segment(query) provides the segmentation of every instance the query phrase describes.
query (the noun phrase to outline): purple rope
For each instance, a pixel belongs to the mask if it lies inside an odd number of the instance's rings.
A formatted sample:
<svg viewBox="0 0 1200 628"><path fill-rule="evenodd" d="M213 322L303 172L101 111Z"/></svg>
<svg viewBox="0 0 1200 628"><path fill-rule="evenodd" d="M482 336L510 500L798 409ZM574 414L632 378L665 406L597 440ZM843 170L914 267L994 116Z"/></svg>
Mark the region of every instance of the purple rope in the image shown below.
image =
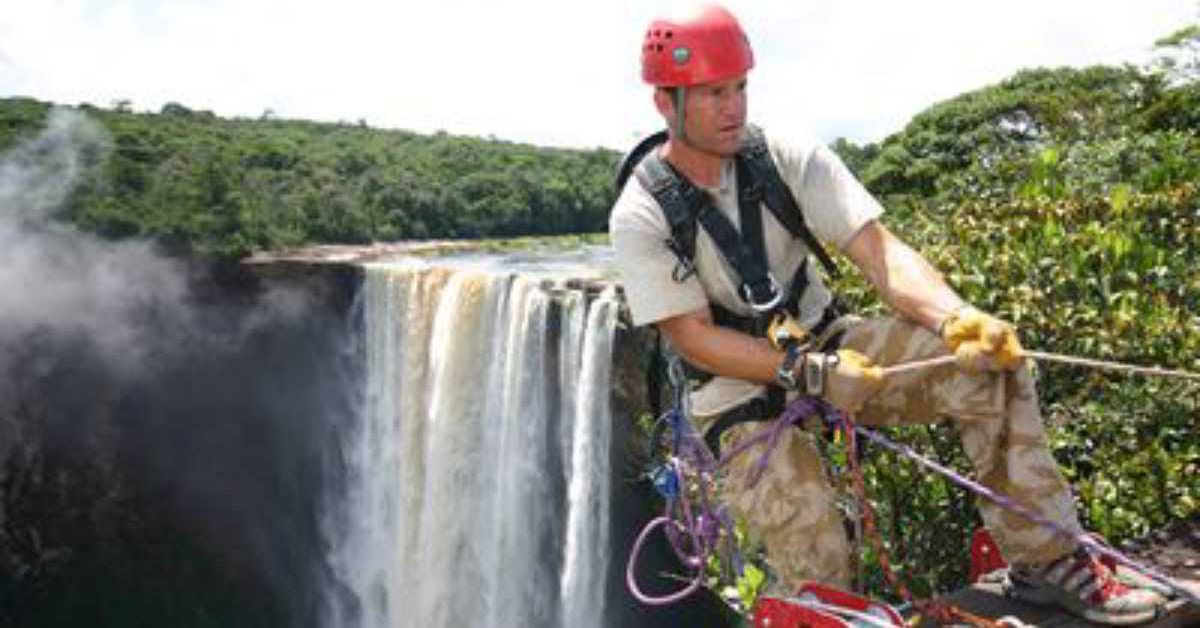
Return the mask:
<svg viewBox="0 0 1200 628"><path fill-rule="evenodd" d="M1009 510L1062 536L1072 539L1089 550L1101 554L1162 584L1193 603L1200 603L1200 597L1169 577L1145 565L1140 564L1107 547L1085 534L1078 534L995 491L919 454L910 447L890 440L873 431L854 425L854 431L872 442L903 456L937 473L958 486L984 497Z"/></svg>
<svg viewBox="0 0 1200 628"><path fill-rule="evenodd" d="M638 557L646 540L652 531L659 527L669 525L683 529L683 525L668 516L660 516L648 523L637 538L631 552L626 571L626 581L627 587L633 596L640 602L647 605L665 605L674 603L690 595L698 589L703 579L704 572L702 567L697 569L693 579L683 588L673 593L662 596L650 596L642 592L636 582L634 568Z"/></svg>
<svg viewBox="0 0 1200 628"><path fill-rule="evenodd" d="M672 411L676 456L671 463L679 484L679 507L686 525L672 517L676 504L669 498L663 515L651 521L638 536L631 551L626 571L627 586L636 599L647 605L671 604L693 593L702 583L708 557L715 548L722 528L733 534L733 527L727 516L712 512L709 502L706 477L714 474L736 456L765 440L767 444L751 471L746 487L751 488L760 480L784 429L814 415L831 420L825 411L828 407L823 401L810 397L799 397L788 404L783 413L766 428L741 441L717 460L687 419L677 409ZM919 454L910 447L890 440L874 431L854 425L854 431L872 442L911 460L945 478L955 485L988 499L1000 506L1075 542L1091 551L1107 557L1167 587L1192 603L1200 604L1200 597L1169 577L1146 565L1141 564L1098 542L1088 535L1076 533L997 492ZM665 525L664 532L678 558L696 572L690 582L679 591L659 597L645 595L639 588L634 577L634 568L643 546L652 531ZM694 517L687 495L688 489L684 461L701 475L697 485L701 498L699 514ZM685 552L680 545L686 536L695 552Z"/></svg>
<svg viewBox="0 0 1200 628"><path fill-rule="evenodd" d="M673 421L676 454L670 463L679 485L678 500L668 499L663 515L650 521L638 536L631 550L626 570L626 586L638 601L648 605L664 605L676 602L695 592L703 582L708 558L717 548L722 529L731 540L735 532L733 523L726 513L712 510L708 493L709 478L740 453L766 439L767 443L746 486L752 487L759 479L784 428L820 412L824 404L811 398L799 398L787 406L782 414L770 426L739 443L717 460L701 437L682 414L675 409L666 417ZM677 591L661 596L649 596L639 588L635 576L635 564L650 533L661 526L676 555L685 566L696 571L687 585ZM694 513L689 499L686 471L693 468L698 476L696 484L701 502ZM682 523L673 516L677 508L682 514ZM682 545L685 540L690 543L692 552L686 551ZM741 564L735 555L722 562L732 561Z"/></svg>
<svg viewBox="0 0 1200 628"><path fill-rule="evenodd" d="M770 455L775 448L785 428L799 423L809 416L822 416L822 406L811 397L799 397L785 407L779 418L770 426L769 431L768 443L761 454L746 483L746 489L752 489L761 478L768 464Z"/></svg>

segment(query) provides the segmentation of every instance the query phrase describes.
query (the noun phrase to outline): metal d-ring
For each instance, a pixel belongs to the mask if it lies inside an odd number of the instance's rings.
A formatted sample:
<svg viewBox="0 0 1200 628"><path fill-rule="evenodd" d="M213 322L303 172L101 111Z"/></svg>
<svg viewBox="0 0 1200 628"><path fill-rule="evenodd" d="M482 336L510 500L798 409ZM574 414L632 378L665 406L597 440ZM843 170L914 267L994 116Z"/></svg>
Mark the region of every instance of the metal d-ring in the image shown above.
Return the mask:
<svg viewBox="0 0 1200 628"><path fill-rule="evenodd" d="M767 277L771 290L774 295L770 301L764 304L760 304L755 302L748 283L743 283L741 289L743 298L755 312L760 313L770 312L779 306L783 299L783 292L779 284L771 273L767 273Z"/></svg>

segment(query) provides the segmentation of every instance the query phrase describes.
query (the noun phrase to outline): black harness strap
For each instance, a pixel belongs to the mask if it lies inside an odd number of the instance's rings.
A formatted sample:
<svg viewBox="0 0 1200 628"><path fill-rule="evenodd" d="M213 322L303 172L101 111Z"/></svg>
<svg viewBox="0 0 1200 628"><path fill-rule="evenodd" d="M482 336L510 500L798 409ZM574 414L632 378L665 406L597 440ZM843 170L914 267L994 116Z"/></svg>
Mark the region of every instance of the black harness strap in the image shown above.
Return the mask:
<svg viewBox="0 0 1200 628"><path fill-rule="evenodd" d="M616 180L620 189L631 174L653 195L667 218L671 236L665 243L679 260L672 277L681 283L694 273L695 242L698 223L708 232L735 270L754 301L760 303L765 290L769 289L768 267L761 237L753 238L746 234L748 215L751 229L762 224L759 212L748 212L747 208L765 206L793 236L803 241L831 277L839 277L836 265L804 222L803 214L791 191L775 166L762 130L751 125L746 128L742 146L735 158L739 191L739 219L743 224L741 234L719 210L707 211L713 205L710 197L658 156L654 149L667 140L667 134L661 131L644 139L620 163ZM759 254L763 256L757 260L764 272L759 273L754 260ZM743 244L750 246L750 253L741 251Z"/></svg>
<svg viewBox="0 0 1200 628"><path fill-rule="evenodd" d="M764 198L761 183L751 175L746 159L740 155L735 159L736 175L738 182L738 205L742 247L749 250L749 258L739 270L742 281L742 296L749 304L763 304L778 299L780 287L770 275L762 217L762 205Z"/></svg>
<svg viewBox="0 0 1200 628"><path fill-rule="evenodd" d="M754 181L759 182L764 192L767 207L786 229L795 237L801 239L831 277L836 278L840 276L836 265L804 222L803 213L787 185L783 180L770 155L764 135L757 127L749 126L740 154Z"/></svg>
<svg viewBox="0 0 1200 628"><path fill-rule="evenodd" d="M705 432L703 437L706 444L715 457L719 458L721 454L721 440L724 432L739 424L749 422L762 422L777 416L784 410L786 403L786 398L782 390L776 387L770 387L767 397L757 397L730 410L720 416Z"/></svg>
<svg viewBox="0 0 1200 628"><path fill-rule="evenodd" d="M762 316L742 316L715 303L710 303L710 310L712 314L714 323L720 326L736 329L751 336L764 336L770 323L770 317ZM781 303L779 307L791 313L798 312L800 299L809 284L807 275L808 263L807 257L801 263L794 274L786 297Z"/></svg>
<svg viewBox="0 0 1200 628"><path fill-rule="evenodd" d="M706 194L682 177L668 164L655 154L651 153L642 160L635 171L638 180L654 197L664 213L672 236L665 243L676 256L679 262L673 272L673 280L682 282L695 273L694 261L697 221L705 207L711 206L711 201Z"/></svg>
<svg viewBox="0 0 1200 628"><path fill-rule="evenodd" d="M779 416L786 406L786 391L778 386L768 386L766 395L757 397L722 414L705 431L703 437L711 452L719 458L721 454L721 441L723 433L739 424L749 422L766 422ZM826 308L820 321L812 330L813 337L819 337L841 314L836 302ZM816 349L823 352L834 351L841 343L843 331L832 336Z"/></svg>
<svg viewBox="0 0 1200 628"><path fill-rule="evenodd" d="M648 153L667 141L668 137L668 131L664 129L645 137L630 151L622 159L618 165L615 180L615 193L620 195L629 177L633 171Z"/></svg>
<svg viewBox="0 0 1200 628"><path fill-rule="evenodd" d="M672 235L667 244L680 260L673 274L678 281L694 273L695 227L697 223L704 228L740 279L739 294L750 304L763 304L775 298L778 285L770 275L766 253L762 221L762 186L740 184L749 177L742 159L737 159L739 183L738 197L740 230L717 208L709 194L692 183L656 154L646 155L635 173L639 180L658 201L667 219Z"/></svg>

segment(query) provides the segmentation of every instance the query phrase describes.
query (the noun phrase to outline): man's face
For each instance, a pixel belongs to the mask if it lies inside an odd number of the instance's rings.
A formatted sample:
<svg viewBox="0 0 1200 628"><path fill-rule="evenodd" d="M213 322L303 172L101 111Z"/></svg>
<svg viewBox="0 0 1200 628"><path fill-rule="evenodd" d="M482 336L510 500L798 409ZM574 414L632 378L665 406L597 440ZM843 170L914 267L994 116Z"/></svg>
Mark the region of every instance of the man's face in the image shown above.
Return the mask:
<svg viewBox="0 0 1200 628"><path fill-rule="evenodd" d="M747 115L747 78L743 75L725 81L694 86L686 89L685 106L685 129L687 142L702 151L726 157L734 155L739 147Z"/></svg>

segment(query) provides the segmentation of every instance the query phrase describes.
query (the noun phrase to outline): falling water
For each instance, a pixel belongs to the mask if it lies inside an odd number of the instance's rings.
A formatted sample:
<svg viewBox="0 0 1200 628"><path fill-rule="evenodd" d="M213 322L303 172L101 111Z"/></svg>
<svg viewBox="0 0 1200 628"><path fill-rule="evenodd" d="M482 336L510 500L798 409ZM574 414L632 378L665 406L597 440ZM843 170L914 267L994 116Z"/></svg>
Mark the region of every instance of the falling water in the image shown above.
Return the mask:
<svg viewBox="0 0 1200 628"><path fill-rule="evenodd" d="M554 289L524 275L411 265L368 266L363 289L367 368L364 412L343 449L350 480L330 525L331 563L344 592L330 597L329 628L452 627L601 627L608 546L610 410L608 405L611 347L616 306L610 292L591 298L582 291Z"/></svg>

